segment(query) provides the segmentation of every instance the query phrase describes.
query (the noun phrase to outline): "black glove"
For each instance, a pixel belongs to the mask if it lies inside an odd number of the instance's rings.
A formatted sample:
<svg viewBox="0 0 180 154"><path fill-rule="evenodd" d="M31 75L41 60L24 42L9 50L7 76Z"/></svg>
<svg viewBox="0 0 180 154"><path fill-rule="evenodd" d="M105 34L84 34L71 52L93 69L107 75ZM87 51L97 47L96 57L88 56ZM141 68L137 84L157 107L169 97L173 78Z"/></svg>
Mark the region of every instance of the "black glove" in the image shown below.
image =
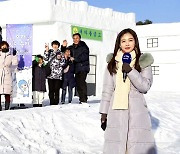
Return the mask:
<svg viewBox="0 0 180 154"><path fill-rule="evenodd" d="M107 114L102 114L101 117L101 128L105 131L107 124Z"/></svg>
<svg viewBox="0 0 180 154"><path fill-rule="evenodd" d="M15 48L13 48L13 56L15 56L17 52Z"/></svg>
<svg viewBox="0 0 180 154"><path fill-rule="evenodd" d="M122 72L129 73L132 69L128 63L123 63L122 68Z"/></svg>

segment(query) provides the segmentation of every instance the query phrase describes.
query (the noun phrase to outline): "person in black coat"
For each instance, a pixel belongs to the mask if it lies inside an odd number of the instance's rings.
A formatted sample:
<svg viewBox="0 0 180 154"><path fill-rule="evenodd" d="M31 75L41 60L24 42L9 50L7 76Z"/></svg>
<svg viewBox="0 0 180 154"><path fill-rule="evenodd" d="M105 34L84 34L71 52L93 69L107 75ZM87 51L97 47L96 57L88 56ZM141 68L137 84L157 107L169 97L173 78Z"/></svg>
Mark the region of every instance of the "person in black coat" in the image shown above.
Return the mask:
<svg viewBox="0 0 180 154"><path fill-rule="evenodd" d="M70 59L74 62L75 68L75 76L77 88L77 91L79 95L80 104L85 103L87 103L87 87L86 80L87 74L88 74L90 70L89 57L89 49L85 42L81 41L81 35L79 33L75 33L74 35L73 33L73 45L70 46L72 56L74 57Z"/></svg>
<svg viewBox="0 0 180 154"><path fill-rule="evenodd" d="M44 94L46 91L46 75L45 68L43 60L43 56L39 55L38 54L35 58L35 59L32 63L32 83L33 99L33 107L42 107L42 105L44 98Z"/></svg>
<svg viewBox="0 0 180 154"><path fill-rule="evenodd" d="M61 52L64 53L65 53L67 46L68 42L67 44L67 40L63 40L63 42L61 46Z"/></svg>
<svg viewBox="0 0 180 154"><path fill-rule="evenodd" d="M74 88L76 84L74 75L75 71L73 62L71 61L70 54L70 50L68 47L65 51L64 55L66 60L66 64L63 73L64 71L63 76L62 92L61 101L62 105L63 104L65 103L65 99L67 88L68 86L68 102L71 103L72 99L73 88Z"/></svg>

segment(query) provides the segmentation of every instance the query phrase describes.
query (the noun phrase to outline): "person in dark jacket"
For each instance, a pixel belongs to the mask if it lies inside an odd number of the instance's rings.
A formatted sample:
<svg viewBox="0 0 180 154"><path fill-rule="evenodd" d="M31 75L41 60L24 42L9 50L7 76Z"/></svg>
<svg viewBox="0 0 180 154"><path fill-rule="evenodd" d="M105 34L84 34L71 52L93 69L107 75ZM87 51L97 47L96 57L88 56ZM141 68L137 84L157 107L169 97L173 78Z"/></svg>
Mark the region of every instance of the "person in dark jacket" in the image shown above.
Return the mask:
<svg viewBox="0 0 180 154"><path fill-rule="evenodd" d="M46 77L45 68L43 60L43 57L41 55L37 55L35 58L35 59L32 64L32 76L33 74L32 83L33 99L33 107L42 107L42 105L44 98L44 94L46 91Z"/></svg>
<svg viewBox="0 0 180 154"><path fill-rule="evenodd" d="M67 44L67 40L63 40L63 44L61 46L61 52L64 53L65 53L67 46L68 42Z"/></svg>
<svg viewBox="0 0 180 154"><path fill-rule="evenodd" d="M77 91L79 95L80 104L85 103L87 103L87 87L86 80L87 74L88 74L90 70L89 59L89 49L85 42L83 41L81 41L81 35L79 33L75 33L74 35L73 33L73 45L70 46L73 58L70 59L73 60L73 61L75 65L75 77L76 81Z"/></svg>
<svg viewBox="0 0 180 154"><path fill-rule="evenodd" d="M63 105L65 103L65 99L67 88L68 86L68 102L71 103L72 99L73 88L74 88L76 84L74 74L75 72L73 71L75 71L73 62L71 61L70 54L70 49L68 48L67 47L64 54L66 61L66 67L64 69L63 77L62 92L61 101Z"/></svg>
<svg viewBox="0 0 180 154"><path fill-rule="evenodd" d="M51 48L50 50L48 45L45 46L46 49L44 53L44 60L48 61L50 62L50 66L51 72L49 76L47 76L48 80L49 92L50 105L58 105L59 103L59 91L62 86L62 81L63 67L65 64L65 59L63 53L59 50L60 44L59 42L55 40L51 43L52 49Z"/></svg>

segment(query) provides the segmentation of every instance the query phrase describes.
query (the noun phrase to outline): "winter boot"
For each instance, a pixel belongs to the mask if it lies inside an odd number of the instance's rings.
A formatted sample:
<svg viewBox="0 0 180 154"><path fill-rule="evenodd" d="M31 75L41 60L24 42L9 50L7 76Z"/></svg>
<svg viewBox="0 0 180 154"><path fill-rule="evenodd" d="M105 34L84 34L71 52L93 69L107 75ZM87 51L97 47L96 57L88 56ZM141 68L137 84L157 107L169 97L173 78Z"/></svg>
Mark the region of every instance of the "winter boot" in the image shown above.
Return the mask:
<svg viewBox="0 0 180 154"><path fill-rule="evenodd" d="M5 110L9 110L10 104L10 102L5 102Z"/></svg>

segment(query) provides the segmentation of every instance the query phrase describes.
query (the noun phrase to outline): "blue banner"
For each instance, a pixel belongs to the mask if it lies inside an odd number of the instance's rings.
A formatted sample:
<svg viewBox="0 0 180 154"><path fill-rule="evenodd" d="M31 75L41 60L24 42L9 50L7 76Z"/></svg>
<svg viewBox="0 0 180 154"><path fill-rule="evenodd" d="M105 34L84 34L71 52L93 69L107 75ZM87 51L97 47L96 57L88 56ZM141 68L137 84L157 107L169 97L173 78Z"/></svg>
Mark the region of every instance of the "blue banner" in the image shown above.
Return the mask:
<svg viewBox="0 0 180 154"><path fill-rule="evenodd" d="M33 25L31 24L7 24L6 27L6 39L9 44L11 48L15 49L17 52L19 63L18 67L19 69L30 68L32 64L32 49L33 29Z"/></svg>
<svg viewBox="0 0 180 154"><path fill-rule="evenodd" d="M31 104L32 102L32 68L31 70L32 62L32 52L33 44L32 46L33 36L33 25L31 24L7 24L6 27L6 39L10 46L11 52L14 50L18 51L17 52L19 64L18 62L18 69L15 74L14 72L12 75L13 81L13 86L12 103L15 104L27 104L25 103Z"/></svg>

